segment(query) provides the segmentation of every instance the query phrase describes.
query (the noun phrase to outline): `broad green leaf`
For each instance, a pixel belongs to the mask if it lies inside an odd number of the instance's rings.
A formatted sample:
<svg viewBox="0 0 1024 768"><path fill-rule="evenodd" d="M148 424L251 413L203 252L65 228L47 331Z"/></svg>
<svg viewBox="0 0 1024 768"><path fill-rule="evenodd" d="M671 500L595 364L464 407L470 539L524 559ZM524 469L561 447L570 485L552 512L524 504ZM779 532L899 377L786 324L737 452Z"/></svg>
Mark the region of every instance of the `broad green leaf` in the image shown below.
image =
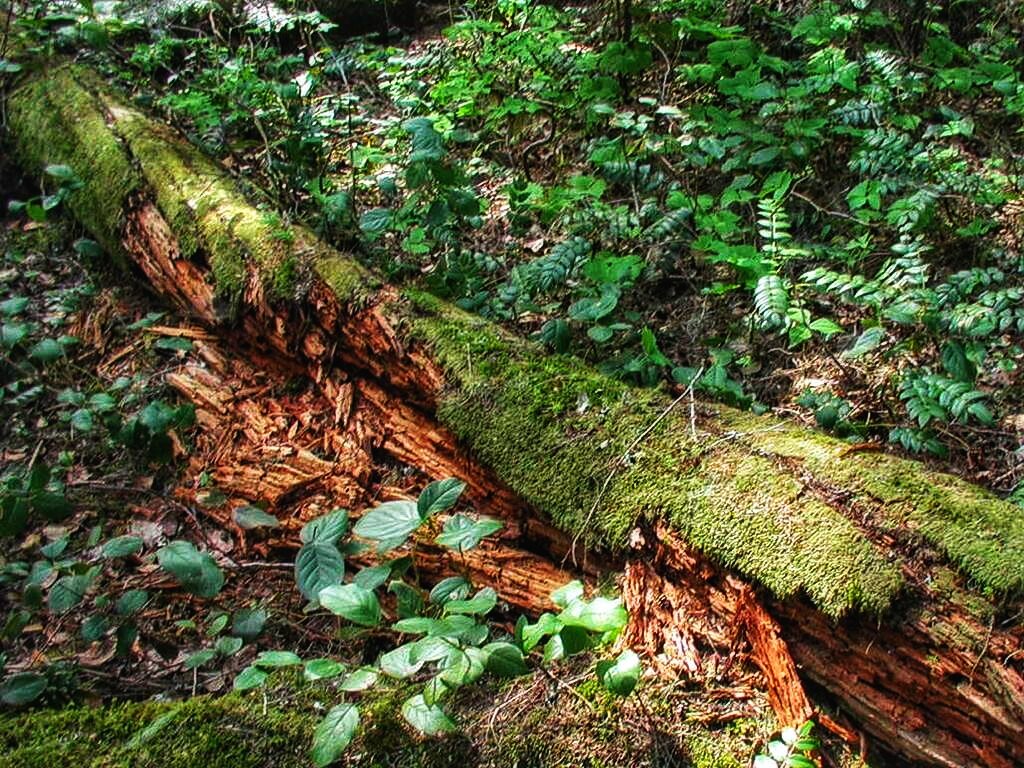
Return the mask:
<svg viewBox="0 0 1024 768"><path fill-rule="evenodd" d="M142 550L143 546L143 542L142 538L137 536L126 535L114 538L109 540L103 545L102 554L105 558L117 558L130 556L136 554Z"/></svg>
<svg viewBox="0 0 1024 768"><path fill-rule="evenodd" d="M503 526L502 522L489 518L483 518L475 520L461 514L450 517L444 524L443 531L436 539L437 543L447 547L461 551L468 551L474 548L486 537L500 530Z"/></svg>
<svg viewBox="0 0 1024 768"><path fill-rule="evenodd" d="M583 627L575 626L564 626L559 630L558 635L561 642L562 653L566 657L572 656L585 651L589 649L592 645L589 633Z"/></svg>
<svg viewBox="0 0 1024 768"><path fill-rule="evenodd" d="M387 230L391 223L392 217L392 212L384 208L375 208L365 211L361 216L359 222L360 229L367 235L372 238L376 237L382 234Z"/></svg>
<svg viewBox="0 0 1024 768"><path fill-rule="evenodd" d="M321 591L331 586L339 585L344 577L345 563L335 544L314 540L300 547L295 564L295 576L296 582L303 596L310 600L316 600Z"/></svg>
<svg viewBox="0 0 1024 768"><path fill-rule="evenodd" d="M511 677L525 674L528 670L521 650L513 644L506 642L494 642L483 647L482 651L487 654L486 668L493 674L502 677Z"/></svg>
<svg viewBox="0 0 1024 768"><path fill-rule="evenodd" d="M246 608L238 611L234 614L232 621L232 634L246 641L252 641L261 633L266 623L268 616L267 612L262 608Z"/></svg>
<svg viewBox="0 0 1024 768"><path fill-rule="evenodd" d="M234 681L233 688L237 691L246 691L261 686L266 682L268 675L266 671L254 666L249 666L241 671Z"/></svg>
<svg viewBox="0 0 1024 768"><path fill-rule="evenodd" d="M440 161L445 155L442 136L435 130L432 119L424 117L419 117L405 121L402 126L412 137L412 152L409 158L409 163L414 163L426 161Z"/></svg>
<svg viewBox="0 0 1024 768"><path fill-rule="evenodd" d="M557 606L561 608L565 608L571 603L583 597L584 593L583 583L577 580L568 583L552 592L551 597L552 602Z"/></svg>
<svg viewBox="0 0 1024 768"><path fill-rule="evenodd" d="M73 249L79 254L84 257L92 259L97 259L103 256L104 252L102 248L96 241L86 238L80 238L73 242Z"/></svg>
<svg viewBox="0 0 1024 768"><path fill-rule="evenodd" d="M851 359L857 359L867 354L879 346L885 339L887 334L884 328L877 326L866 330L858 337L853 346L846 350L842 356Z"/></svg>
<svg viewBox="0 0 1024 768"><path fill-rule="evenodd" d="M47 544L41 547L39 551L42 555L50 560L56 560L66 549L70 540L67 535L63 535Z"/></svg>
<svg viewBox="0 0 1024 768"><path fill-rule="evenodd" d="M37 699L45 690L47 686L47 678L40 674L29 672L22 672L6 678L0 685L0 701L10 706L22 706L30 703Z"/></svg>
<svg viewBox="0 0 1024 768"><path fill-rule="evenodd" d="M420 516L424 520L436 514L451 509L457 502L466 487L465 483L455 478L449 478L430 483L420 495L417 501L417 509Z"/></svg>
<svg viewBox="0 0 1024 768"><path fill-rule="evenodd" d="M93 578L89 573L70 576L64 576L57 580L50 589L47 598L48 607L51 612L59 614L68 612L80 603L92 584Z"/></svg>
<svg viewBox="0 0 1024 768"><path fill-rule="evenodd" d="M439 706L427 704L423 696L419 694L408 699L402 706L402 714L408 723L423 734L430 737L455 730L455 725Z"/></svg>
<svg viewBox="0 0 1024 768"><path fill-rule="evenodd" d="M753 165L765 165L776 159L781 153L781 149L776 146L769 146L756 151L751 154L748 161Z"/></svg>
<svg viewBox="0 0 1024 768"><path fill-rule="evenodd" d="M188 670L199 668L209 663L218 655L214 649L205 649L196 652L186 657L183 667Z"/></svg>
<svg viewBox="0 0 1024 768"><path fill-rule="evenodd" d="M339 689L344 691L355 692L366 690L373 686L377 682L379 675L375 669L367 667L363 667L354 671L346 676L338 685Z"/></svg>
<svg viewBox="0 0 1024 768"><path fill-rule="evenodd" d="M554 614L547 612L541 615L536 623L524 626L521 633L521 639L524 652L529 653L545 637L558 632L563 626Z"/></svg>
<svg viewBox="0 0 1024 768"><path fill-rule="evenodd" d="M116 604L115 609L116 613L121 616L130 616L136 613L142 609L150 599L150 594L145 590L136 589L128 591L121 595Z"/></svg>
<svg viewBox="0 0 1024 768"><path fill-rule="evenodd" d="M302 659L296 653L289 651L262 651L251 664L254 666L265 668L278 668L298 665L302 663Z"/></svg>
<svg viewBox="0 0 1024 768"><path fill-rule="evenodd" d="M153 344L156 349L171 351L178 351L189 352L194 348L194 344L190 339L182 337L161 337Z"/></svg>
<svg viewBox="0 0 1024 768"><path fill-rule="evenodd" d="M817 768L817 763L802 755L793 755L788 757L785 764L785 768Z"/></svg>
<svg viewBox="0 0 1024 768"><path fill-rule="evenodd" d="M220 613L213 618L213 619L206 630L206 635L209 637L214 637L220 634L226 627L229 621L229 616L225 613Z"/></svg>
<svg viewBox="0 0 1024 768"><path fill-rule="evenodd" d="M421 591L399 579L394 579L388 586L388 592L395 595L397 604L397 613L400 618L407 618L419 615L422 611L424 605Z"/></svg>
<svg viewBox="0 0 1024 768"><path fill-rule="evenodd" d="M446 614L466 614L483 616L490 612L497 603L497 594L493 588L488 587L480 590L471 599L461 600L450 600L443 605Z"/></svg>
<svg viewBox="0 0 1024 768"><path fill-rule="evenodd" d="M300 538L303 543L311 543L315 542L334 545L348 531L349 519L347 510L341 509L335 509L327 514L317 518L305 524L300 533Z"/></svg>
<svg viewBox="0 0 1024 768"><path fill-rule="evenodd" d="M414 644L410 643L398 647L393 650L382 655L379 660L379 665L382 672L391 677L399 679L405 679L418 672L424 662L413 660Z"/></svg>
<svg viewBox="0 0 1024 768"><path fill-rule="evenodd" d="M563 645L561 634L559 633L551 636L545 644L542 656L542 660L544 665L563 659L566 655Z"/></svg>
<svg viewBox="0 0 1024 768"><path fill-rule="evenodd" d="M0 328L0 345L7 349L10 349L16 346L28 336L30 332L30 326L25 323L4 323Z"/></svg>
<svg viewBox="0 0 1024 768"><path fill-rule="evenodd" d="M597 597L590 601L578 599L569 604L558 616L559 620L567 626L579 626L593 632L605 632L618 630L625 626L628 620L628 614L622 605L620 599L612 599L601 597Z"/></svg>
<svg viewBox="0 0 1024 768"><path fill-rule="evenodd" d="M423 689L422 693L424 701L427 705L436 705L450 692L451 688L439 675L428 680Z"/></svg>
<svg viewBox="0 0 1024 768"><path fill-rule="evenodd" d="M409 658L412 663L423 663L440 661L445 662L458 650L457 644L450 639L445 637L429 635L413 643Z"/></svg>
<svg viewBox="0 0 1024 768"><path fill-rule="evenodd" d="M479 679L485 670L489 654L483 649L472 647L467 647L450 656L439 674L441 678L447 685L455 687L470 684Z"/></svg>
<svg viewBox="0 0 1024 768"><path fill-rule="evenodd" d="M45 167L44 172L48 175L60 181L69 182L75 182L77 178L73 170L70 166L61 164L52 164Z"/></svg>
<svg viewBox="0 0 1024 768"><path fill-rule="evenodd" d="M314 735L311 757L315 765L322 768L335 762L348 746L354 736L359 724L359 712L355 705L347 703L335 705L317 726Z"/></svg>
<svg viewBox="0 0 1024 768"><path fill-rule="evenodd" d="M622 291L616 284L605 284L601 285L599 297L588 297L578 300L569 307L569 314L572 319L582 322L593 323L611 314L617 306Z"/></svg>
<svg viewBox="0 0 1024 768"><path fill-rule="evenodd" d="M430 630L440 623L440 620L427 617L412 617L396 621L391 628L398 632L406 634L428 634Z"/></svg>
<svg viewBox="0 0 1024 768"><path fill-rule="evenodd" d="M233 517L235 523L245 530L249 530L264 527L275 528L280 526L280 521L274 516L254 506L249 505L245 505L234 510Z"/></svg>
<svg viewBox="0 0 1024 768"><path fill-rule="evenodd" d="M218 654L225 656L232 656L238 652L242 647L244 642L241 637L225 636L218 639L215 649Z"/></svg>
<svg viewBox="0 0 1024 768"><path fill-rule="evenodd" d="M81 632L83 639L87 642L95 642L99 640L106 634L110 627L108 619L103 614L93 614L86 619L82 625Z"/></svg>
<svg viewBox="0 0 1024 768"><path fill-rule="evenodd" d="M22 313L29 305L29 298L25 297L14 297L0 302L0 314L6 317L11 317Z"/></svg>
<svg viewBox="0 0 1024 768"><path fill-rule="evenodd" d="M623 697L628 696L634 689L639 681L642 670L640 659L632 650L626 650L613 661L602 661L597 666L597 674L605 688L614 694Z"/></svg>
<svg viewBox="0 0 1024 768"><path fill-rule="evenodd" d="M319 603L329 611L359 625L369 627L377 626L381 618L380 604L375 594L371 591L354 583L339 585L333 585L321 591L318 596Z"/></svg>
<svg viewBox="0 0 1024 768"><path fill-rule="evenodd" d="M218 594L224 583L224 575L211 556L207 553L201 553L189 541L174 541L157 551L157 558L161 567L175 577L185 590L204 598L210 598Z"/></svg>
<svg viewBox="0 0 1024 768"><path fill-rule="evenodd" d="M363 515L355 524L353 532L362 538L377 541L377 552L385 552L403 544L413 532L419 528L423 521L420 516L415 503L407 501L392 501L383 504Z"/></svg>
<svg viewBox="0 0 1024 768"><path fill-rule="evenodd" d="M43 363L50 363L65 355L65 348L54 339L47 338L41 340L34 345L29 352L30 359Z"/></svg>
<svg viewBox="0 0 1024 768"><path fill-rule="evenodd" d="M345 672L345 665L333 659L325 658L319 658L306 661L304 667L304 679L311 681L334 678Z"/></svg>
<svg viewBox="0 0 1024 768"><path fill-rule="evenodd" d="M454 600L463 599L468 596L470 589L470 584L464 577L458 576L446 577L431 590L429 597L430 603L441 605L450 600Z"/></svg>
<svg viewBox="0 0 1024 768"><path fill-rule="evenodd" d="M844 332L843 328L832 320L824 317L813 320L809 325L809 328L825 337L827 339L832 336Z"/></svg>
<svg viewBox="0 0 1024 768"><path fill-rule="evenodd" d="M353 582L366 589L371 590L375 589L385 583L391 572L391 566L386 564L361 569L353 578Z"/></svg>
<svg viewBox="0 0 1024 768"><path fill-rule="evenodd" d="M426 634L435 636L456 638L462 636L476 625L476 621L469 616L456 615L441 619L437 619L426 617L412 617L398 621L392 627L397 631L412 634Z"/></svg>

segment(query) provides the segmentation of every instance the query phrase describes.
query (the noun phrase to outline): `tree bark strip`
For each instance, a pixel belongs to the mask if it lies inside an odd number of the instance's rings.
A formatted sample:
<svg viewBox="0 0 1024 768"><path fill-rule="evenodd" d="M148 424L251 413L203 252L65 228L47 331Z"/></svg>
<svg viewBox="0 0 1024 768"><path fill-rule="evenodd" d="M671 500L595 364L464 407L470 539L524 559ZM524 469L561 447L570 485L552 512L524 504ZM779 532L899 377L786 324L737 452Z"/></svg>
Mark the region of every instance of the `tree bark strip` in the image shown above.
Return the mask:
<svg viewBox="0 0 1024 768"><path fill-rule="evenodd" d="M572 358L549 356L531 345L419 292L383 286L353 259L329 248L298 226L284 243L220 168L169 131L128 108L87 73L71 68L40 74L11 97L11 125L19 157L28 171L53 162L69 163L87 184L70 200L73 211L114 256L135 263L158 293L188 310L209 327L292 358L332 395L338 422L351 417L354 400L402 405L392 419L388 448L436 473L465 475L480 510L498 509L537 550L569 557L580 543L629 559L624 589L632 611L631 641L695 676L730 660L743 585L753 582L772 626L754 621L770 654L788 648L803 679L815 683L884 750L921 765L1010 767L1024 763L1024 657L1017 599L1024 584L1024 524L1017 509L978 488L903 459L851 451L847 445L781 422L701 403L693 420L662 393L640 392L603 377ZM275 294L276 270L300 258L312 277L304 301ZM358 372L366 388L330 378L338 368ZM779 694L782 717L795 717L804 705ZM993 602L964 587L970 581L1001 599ZM792 689L791 668L774 674ZM242 270L242 283L223 279Z"/></svg>

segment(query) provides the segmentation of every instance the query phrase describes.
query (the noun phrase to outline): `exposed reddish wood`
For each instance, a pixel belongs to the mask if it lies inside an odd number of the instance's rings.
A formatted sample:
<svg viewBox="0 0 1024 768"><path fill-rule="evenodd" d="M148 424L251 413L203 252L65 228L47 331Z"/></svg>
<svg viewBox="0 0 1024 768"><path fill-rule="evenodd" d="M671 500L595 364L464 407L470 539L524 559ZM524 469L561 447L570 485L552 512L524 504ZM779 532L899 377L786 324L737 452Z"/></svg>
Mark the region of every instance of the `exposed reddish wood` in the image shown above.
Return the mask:
<svg viewBox="0 0 1024 768"><path fill-rule="evenodd" d="M1022 705L1024 698L1024 680L1017 669L1007 665L1008 657L1022 648L1020 635L989 628L952 603L941 602L947 612L940 615L911 608L877 623L847 619L837 624L795 602L771 601L767 607L779 621L792 656L806 677L830 691L849 715L883 747L912 739L923 759L942 766L984 765L1005 768L1024 765ZM976 654L966 654L943 637L946 632L965 633L977 637ZM988 651L981 655L988 636ZM978 682L971 684L972 672Z"/></svg>
<svg viewBox="0 0 1024 768"><path fill-rule="evenodd" d="M422 428L415 413L367 381L332 375L322 388L283 396L266 387L252 386L256 372L237 351L231 359L215 340L202 340L195 345L208 366L187 363L168 374L167 381L196 407L200 432L190 468L194 476L209 470L216 488L228 496L228 502L205 510L223 526L235 528L230 510L242 503L259 503L281 518L284 532L271 540L276 546L295 547L300 524L338 505L360 510L373 502L410 497L401 490L385 485L372 499L373 451L380 449L399 459L428 464L438 475L462 475L471 469L452 458L452 447L444 445L444 436L433 429L423 440L391 439L390 431ZM513 516L498 541L486 541L478 548L460 555L432 543L444 519L438 519L416 544L418 574L428 584L454 574L466 573L474 583L495 588L506 602L535 615L551 607L549 594L574 576L546 558L516 546L520 531ZM344 419L338 419L327 392L346 401ZM202 506L199 488L179 492L185 501ZM358 563L374 563L372 554L353 558ZM304 443L320 448L320 456L303 447ZM476 492L483 495L489 491L477 480ZM373 392L373 398L361 397L364 386ZM505 514L515 509L507 496ZM372 422L372 430L364 431L365 422Z"/></svg>
<svg viewBox="0 0 1024 768"><path fill-rule="evenodd" d="M765 676L769 701L782 727L798 726L809 719L814 711L805 691L779 625L758 600L750 585L740 589L737 615L752 649L752 659Z"/></svg>
<svg viewBox="0 0 1024 768"><path fill-rule="evenodd" d="M623 596L631 618L623 642L634 648L643 650L659 664L693 679L713 679L725 673L737 660L737 646L740 635L735 618L739 583L723 575L679 543L671 533L663 530L645 531L639 529L633 532L630 544L635 555L627 561L623 586Z"/></svg>

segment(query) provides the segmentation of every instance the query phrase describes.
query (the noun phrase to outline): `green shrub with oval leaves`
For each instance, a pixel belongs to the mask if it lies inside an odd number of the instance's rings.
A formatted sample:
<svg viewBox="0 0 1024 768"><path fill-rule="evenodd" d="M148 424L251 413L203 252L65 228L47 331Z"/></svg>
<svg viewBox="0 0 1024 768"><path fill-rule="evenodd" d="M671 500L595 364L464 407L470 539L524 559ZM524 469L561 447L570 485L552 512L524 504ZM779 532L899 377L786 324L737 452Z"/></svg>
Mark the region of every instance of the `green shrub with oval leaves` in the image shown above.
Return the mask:
<svg viewBox="0 0 1024 768"><path fill-rule="evenodd" d="M339 660L328 658L303 659L292 651L265 651L235 678L235 690L260 688L274 669L300 666L307 681L333 680L341 699L326 714L313 735L312 762L325 767L342 754L360 729L359 692L394 681L413 683L416 691L400 707L407 724L426 736L435 736L457 728L445 710L445 703L454 691L485 676L514 677L528 673L535 662L546 664L608 644L616 638L629 619L621 600L599 596L587 600L582 583L574 581L555 591L551 597L559 612L545 612L534 623L520 616L511 635L496 630L485 619L499 605L499 596L492 587L475 588L466 576L450 576L428 589L418 582L414 566L418 541L431 540L454 553L468 552L503 526L498 520L454 510L466 484L451 478L429 484L416 500L388 501L364 513L350 529L348 512L338 509L305 524L300 534L302 545L295 562L295 583L312 608L331 612L357 632L378 634L387 628L397 641L371 664L351 669ZM642 671L639 656L627 649L616 658L597 664L598 680L614 695L628 696L638 684ZM379 558L377 564L358 568L346 582L346 555L373 549Z"/></svg>

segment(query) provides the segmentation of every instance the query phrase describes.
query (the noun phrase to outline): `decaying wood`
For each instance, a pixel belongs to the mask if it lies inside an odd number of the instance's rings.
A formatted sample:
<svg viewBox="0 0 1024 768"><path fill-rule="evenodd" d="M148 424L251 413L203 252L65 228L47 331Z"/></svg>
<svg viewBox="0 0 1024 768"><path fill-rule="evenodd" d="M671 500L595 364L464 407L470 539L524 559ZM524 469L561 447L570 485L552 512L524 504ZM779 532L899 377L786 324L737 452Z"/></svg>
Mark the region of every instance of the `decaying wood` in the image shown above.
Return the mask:
<svg viewBox="0 0 1024 768"><path fill-rule="evenodd" d="M747 584L741 591L737 609L738 619L751 646L753 660L765 675L769 701L782 726L798 726L814 716L814 709L809 700L779 625L763 606L751 587Z"/></svg>
<svg viewBox="0 0 1024 768"><path fill-rule="evenodd" d="M378 452L431 477L457 475L469 481L468 496L477 509L505 520L508 528L497 549L478 552L473 567L483 583L493 583L513 602L534 605L538 592L564 577L553 564L572 553L571 538L525 504L491 471L469 454L439 421L435 411L447 387L446 369L427 348L406 337L394 310L401 302L397 291L384 286L350 307L323 281L314 277L304 302L270 302L257 275L245 285L242 315L228 325L202 253L183 259L179 238L147 189L159 181L145 178L124 208L116 245L136 264L156 292L185 309L204 326L300 372L318 385L318 403L302 405L303 412L274 412L259 391L234 391L202 370L186 371L171 382L204 410L199 423L212 434L222 428L217 480L239 498L262 501L290 510L285 532L340 502L358 502ZM798 593L780 599L756 590L733 573L692 550L667 525L637 529L628 551L623 591L632 615L625 641L647 651L663 667L699 680L716 679L745 655L743 640L748 637L782 721L795 723L810 709L800 681L816 684L831 705L888 752L918 764L1007 768L1024 764L1024 675L1021 622L971 608L973 598L942 561L928 562L924 577L906 565L906 588L882 621L852 614L833 621ZM792 496L811 496L830 509L849 506L850 491L823 482L784 457L769 465L794 478ZM733 423L717 430L711 415L707 430L714 442L736 444L735 457L762 457L754 434L743 443ZM171 142L178 153L194 157L196 172L222 183L210 164L163 129L154 129L149 140ZM869 534L868 515L856 510L856 521ZM948 576L946 589L937 589L935 576ZM112 108L105 114L112 124L120 119ZM251 450L234 450L242 436ZM901 543L877 538L879 548ZM49 153L47 162L70 161Z"/></svg>
<svg viewBox="0 0 1024 768"><path fill-rule="evenodd" d="M190 459L191 488L187 481L178 492L183 501L202 508L222 526L236 528L230 512L242 504L259 503L283 522L282 531L271 536L262 547L295 547L300 524L338 505L358 511L380 501L410 498L399 489L374 485L375 453L383 452L395 461L413 467L432 465L434 477L466 469L453 458L451 444L444 448L441 434L426 442L393 441L388 431L400 426L401 403L357 376L331 386L283 396L274 388L253 383L257 376L277 373L273 361L264 360L259 371L247 363L241 349L229 356L220 343L194 328L178 328L167 334L197 339L196 352L207 364L188 363L167 375L168 384L194 404L201 431ZM515 546L521 534L513 514L498 537L469 552L456 554L431 542L444 520L435 521L430 532L417 540L417 570L429 584L449 575L467 574L475 584L493 587L505 602L535 615L552 607L549 594L572 577L548 558ZM212 506L204 502L197 478L206 470L227 498ZM340 395L347 403L344 420L327 406ZM492 505L485 512L499 517L510 509ZM368 384L373 398L360 396ZM361 556L353 561L371 563L370 556ZM484 492L477 477L477 494Z"/></svg>

